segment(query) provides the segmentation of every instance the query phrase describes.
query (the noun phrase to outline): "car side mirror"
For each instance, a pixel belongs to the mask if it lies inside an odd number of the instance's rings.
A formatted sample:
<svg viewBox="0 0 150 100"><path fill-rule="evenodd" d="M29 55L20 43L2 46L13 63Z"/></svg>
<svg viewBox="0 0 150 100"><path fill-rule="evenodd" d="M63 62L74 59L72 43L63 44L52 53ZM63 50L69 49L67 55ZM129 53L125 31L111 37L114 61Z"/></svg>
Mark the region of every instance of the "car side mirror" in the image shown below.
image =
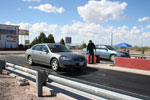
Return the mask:
<svg viewBox="0 0 150 100"><path fill-rule="evenodd" d="M109 49L105 48L106 51L109 51L107 50Z"/></svg>

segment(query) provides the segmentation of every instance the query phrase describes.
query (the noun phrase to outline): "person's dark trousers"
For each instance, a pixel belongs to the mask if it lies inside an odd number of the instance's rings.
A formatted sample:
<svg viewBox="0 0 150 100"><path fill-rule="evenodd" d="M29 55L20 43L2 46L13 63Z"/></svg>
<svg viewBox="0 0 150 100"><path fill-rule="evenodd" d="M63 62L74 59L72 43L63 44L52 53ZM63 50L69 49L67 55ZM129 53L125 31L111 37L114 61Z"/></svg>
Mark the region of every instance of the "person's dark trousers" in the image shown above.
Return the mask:
<svg viewBox="0 0 150 100"><path fill-rule="evenodd" d="M94 63L94 52L89 52L89 64L91 59L90 58L92 55L92 63Z"/></svg>

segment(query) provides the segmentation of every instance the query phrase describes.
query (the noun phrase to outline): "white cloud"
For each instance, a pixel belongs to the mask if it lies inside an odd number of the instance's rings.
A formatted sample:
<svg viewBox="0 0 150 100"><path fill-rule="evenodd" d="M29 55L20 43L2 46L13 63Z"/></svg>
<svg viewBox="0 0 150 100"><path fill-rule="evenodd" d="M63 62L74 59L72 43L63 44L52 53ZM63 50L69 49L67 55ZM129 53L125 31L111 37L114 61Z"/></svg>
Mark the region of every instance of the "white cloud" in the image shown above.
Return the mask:
<svg viewBox="0 0 150 100"><path fill-rule="evenodd" d="M144 32L143 34L142 32L142 37L145 38L144 40L149 40L150 36L150 32ZM148 39L146 39L146 38L147 38Z"/></svg>
<svg viewBox="0 0 150 100"><path fill-rule="evenodd" d="M149 44L150 42L149 38L150 40L150 32L143 32L141 37L142 39L142 45L144 46L150 46Z"/></svg>
<svg viewBox="0 0 150 100"><path fill-rule="evenodd" d="M4 24L11 25L12 25L12 23L8 21Z"/></svg>
<svg viewBox="0 0 150 100"><path fill-rule="evenodd" d="M27 7L31 9L32 9L32 6Z"/></svg>
<svg viewBox="0 0 150 100"><path fill-rule="evenodd" d="M23 29L29 29L32 25L29 23L25 23L23 22L18 24L21 26L18 28Z"/></svg>
<svg viewBox="0 0 150 100"><path fill-rule="evenodd" d="M150 21L150 17L142 17L144 18L139 18L138 20L139 22L143 22Z"/></svg>
<svg viewBox="0 0 150 100"><path fill-rule="evenodd" d="M67 36L71 36L73 41L73 43L80 43L80 44L84 42L88 43L88 40L93 40L95 44L106 44L110 45L111 41L111 33L113 33L113 45L118 44L116 43L126 42L132 45L139 45L140 47L141 41L141 36L142 38L144 34L145 36L145 44L143 45L149 45L148 38L149 37L150 39L150 34L148 33L144 33L144 32L143 28L141 28L134 26L130 29L128 26L124 25L120 27L116 28L112 27L113 26L107 27L103 27L102 25L93 23L86 23L76 22L71 25L66 25L61 28L61 32L63 37ZM145 35L146 34L148 35Z"/></svg>
<svg viewBox="0 0 150 100"><path fill-rule="evenodd" d="M40 2L42 0L24 0L22 1L29 2Z"/></svg>
<svg viewBox="0 0 150 100"><path fill-rule="evenodd" d="M83 18L84 21L89 22L106 22L110 20L121 20L127 18L125 17L127 16L123 15L123 11L126 9L127 3L125 2L119 3L121 2L113 2L108 0L94 1L96 0L91 0L88 2L89 3L83 6L79 6L78 9L77 7L79 15Z"/></svg>
<svg viewBox="0 0 150 100"><path fill-rule="evenodd" d="M149 29L150 29L150 25L147 25L146 28Z"/></svg>
<svg viewBox="0 0 150 100"><path fill-rule="evenodd" d="M19 11L21 11L21 8L16 9Z"/></svg>
<svg viewBox="0 0 150 100"><path fill-rule="evenodd" d="M55 6L53 6L50 4L41 4L41 5L33 7L34 6L30 6L27 8L33 9L37 9L45 12L52 13L63 13L64 12L64 8L63 7L59 7L59 8Z"/></svg>
<svg viewBox="0 0 150 100"><path fill-rule="evenodd" d="M58 27L58 25L49 25L45 22L39 22L41 23L37 23L33 24L31 28L30 29L31 32L34 33L39 34L41 32L45 32L43 33L48 34L52 33L50 34L55 34L56 30Z"/></svg>
<svg viewBox="0 0 150 100"><path fill-rule="evenodd" d="M102 26L98 24L92 23L86 23L76 22L70 26L68 25L66 25L61 28L61 32L64 37L67 36L71 36L73 38L73 42L76 43L82 43L83 41L86 42L90 39L94 39L94 41L98 43L102 43L103 40L104 38L105 40L105 36L106 38L108 34ZM102 38L103 38L103 39L99 39Z"/></svg>
<svg viewBox="0 0 150 100"><path fill-rule="evenodd" d="M29 29L32 25L29 23L22 22L17 24L14 24L8 21L4 24L11 25L18 25L20 29Z"/></svg>

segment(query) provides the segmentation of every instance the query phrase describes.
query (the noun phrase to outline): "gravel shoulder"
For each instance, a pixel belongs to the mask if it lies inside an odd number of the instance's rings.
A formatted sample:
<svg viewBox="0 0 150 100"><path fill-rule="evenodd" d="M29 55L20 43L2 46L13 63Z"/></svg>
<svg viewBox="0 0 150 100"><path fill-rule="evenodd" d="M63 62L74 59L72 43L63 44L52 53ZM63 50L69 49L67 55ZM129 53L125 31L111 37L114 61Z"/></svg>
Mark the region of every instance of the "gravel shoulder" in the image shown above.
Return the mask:
<svg viewBox="0 0 150 100"><path fill-rule="evenodd" d="M36 93L34 86L30 85L24 86L19 86L17 83L17 78L13 77L15 76L6 75L2 74L4 75L0 75L0 100L60 100L56 97L51 96L51 94L47 92L44 91L43 93L43 97L38 97L34 94Z"/></svg>

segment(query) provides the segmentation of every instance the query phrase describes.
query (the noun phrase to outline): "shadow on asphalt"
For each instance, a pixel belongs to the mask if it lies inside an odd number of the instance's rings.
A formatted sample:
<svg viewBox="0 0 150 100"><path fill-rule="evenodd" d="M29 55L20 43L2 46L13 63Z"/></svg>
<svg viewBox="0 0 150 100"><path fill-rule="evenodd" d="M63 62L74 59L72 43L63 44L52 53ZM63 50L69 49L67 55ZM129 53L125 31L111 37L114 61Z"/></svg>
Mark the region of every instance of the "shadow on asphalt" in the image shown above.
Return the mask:
<svg viewBox="0 0 150 100"><path fill-rule="evenodd" d="M89 74L93 73L99 70L95 68L90 68L88 67L82 70L69 70L65 69L60 72L61 71L57 72L57 73L64 76L72 77L76 77Z"/></svg>
<svg viewBox="0 0 150 100"><path fill-rule="evenodd" d="M48 66L40 64L37 64L31 67L34 69L35 68L39 70L44 70L49 73L63 75L63 76L74 77L78 77L78 76L90 74L95 72L99 70L98 69L89 67L85 68L82 70L68 69L61 69L58 71L54 71L49 67L51 66Z"/></svg>

